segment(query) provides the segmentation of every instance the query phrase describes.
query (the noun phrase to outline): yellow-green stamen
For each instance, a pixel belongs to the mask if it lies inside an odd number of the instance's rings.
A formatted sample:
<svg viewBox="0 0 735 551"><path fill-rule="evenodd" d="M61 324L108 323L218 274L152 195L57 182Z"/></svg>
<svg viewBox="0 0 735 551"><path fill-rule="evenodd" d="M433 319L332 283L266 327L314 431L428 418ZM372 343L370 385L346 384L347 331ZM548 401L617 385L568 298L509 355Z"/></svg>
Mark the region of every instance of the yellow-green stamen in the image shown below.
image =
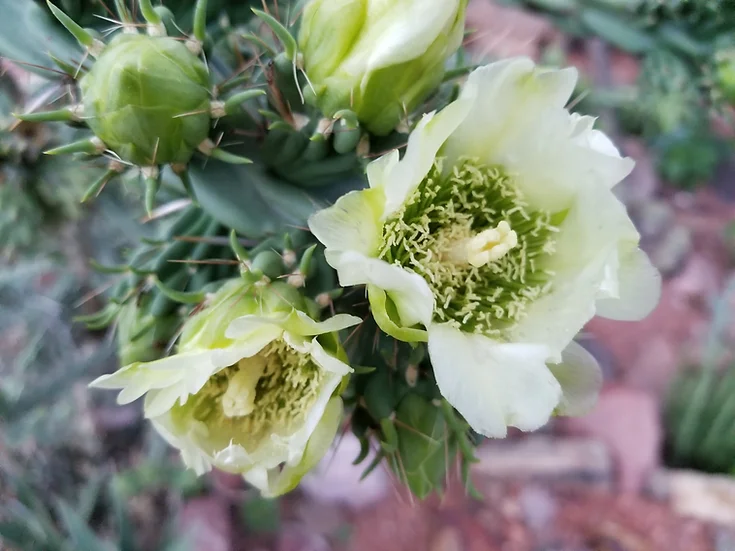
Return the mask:
<svg viewBox="0 0 735 551"><path fill-rule="evenodd" d="M384 246L380 253L382 259L419 274L427 281L436 299L434 321L452 323L464 331L502 336L503 329L523 318L530 303L550 290L550 272L544 269L544 258L554 252L557 223L549 212L531 210L512 178L497 167L487 166L473 159L464 158L459 161L448 174L443 174L441 160L437 162L402 209L386 222L383 231Z"/></svg>
<svg viewBox="0 0 735 551"><path fill-rule="evenodd" d="M283 341L275 341L252 358L247 358L215 374L197 394L189 398L185 405L174 407L174 415L190 416L206 424L211 434L216 435L226 444L231 441L248 449L255 447L260 440L272 434L285 434L302 421L306 412L310 410L318 397L325 374L312 360L310 356L293 350Z"/></svg>

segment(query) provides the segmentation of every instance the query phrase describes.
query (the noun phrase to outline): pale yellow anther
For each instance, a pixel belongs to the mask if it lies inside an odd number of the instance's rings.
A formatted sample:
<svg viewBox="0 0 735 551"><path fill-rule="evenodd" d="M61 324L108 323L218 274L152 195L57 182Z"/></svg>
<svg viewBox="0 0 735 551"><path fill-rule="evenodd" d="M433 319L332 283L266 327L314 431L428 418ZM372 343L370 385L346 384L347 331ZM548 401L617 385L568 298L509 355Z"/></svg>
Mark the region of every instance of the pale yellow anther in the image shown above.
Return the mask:
<svg viewBox="0 0 735 551"><path fill-rule="evenodd" d="M258 356L244 359L238 362L239 371L229 379L225 393L221 396L221 404L224 415L230 418L247 416L254 411L254 404L256 396L256 386L266 367L266 363L265 359Z"/></svg>
<svg viewBox="0 0 735 551"><path fill-rule="evenodd" d="M516 232L512 230L509 224L505 221L501 221L494 229L489 229L482 232L465 242L465 249L466 259L469 264L478 268L499 260L519 244Z"/></svg>

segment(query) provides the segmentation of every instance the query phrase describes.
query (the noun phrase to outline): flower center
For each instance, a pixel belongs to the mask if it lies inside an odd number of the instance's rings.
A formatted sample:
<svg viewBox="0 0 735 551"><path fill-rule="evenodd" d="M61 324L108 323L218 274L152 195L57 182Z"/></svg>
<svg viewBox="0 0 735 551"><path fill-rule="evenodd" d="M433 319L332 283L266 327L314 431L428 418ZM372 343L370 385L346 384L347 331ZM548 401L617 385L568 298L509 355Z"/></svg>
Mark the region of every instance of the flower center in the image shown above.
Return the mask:
<svg viewBox="0 0 735 551"><path fill-rule="evenodd" d="M287 435L302 419L317 399L325 374L312 360L310 356L296 352L283 341L276 341L251 358L246 358L212 376L204 387L183 406L190 415L206 424L211 433L215 431L224 442L234 441L247 449L259 440L272 434Z"/></svg>
<svg viewBox="0 0 735 551"><path fill-rule="evenodd" d="M496 228L484 230L473 237L460 240L448 251L447 258L456 264L461 265L468 264L478 268L501 259L512 249L518 246L518 238L516 232L512 230L507 221L501 221Z"/></svg>
<svg viewBox="0 0 735 551"><path fill-rule="evenodd" d="M423 276L436 298L434 321L450 323L465 331L501 337L506 329L523 318L530 304L550 290L552 273L544 268L544 260L554 252L556 234L564 213L555 216L543 210L532 210L511 177L497 167L487 166L473 159L462 158L449 173L444 173L439 160L402 209L386 222L383 229L384 245L379 257Z"/></svg>

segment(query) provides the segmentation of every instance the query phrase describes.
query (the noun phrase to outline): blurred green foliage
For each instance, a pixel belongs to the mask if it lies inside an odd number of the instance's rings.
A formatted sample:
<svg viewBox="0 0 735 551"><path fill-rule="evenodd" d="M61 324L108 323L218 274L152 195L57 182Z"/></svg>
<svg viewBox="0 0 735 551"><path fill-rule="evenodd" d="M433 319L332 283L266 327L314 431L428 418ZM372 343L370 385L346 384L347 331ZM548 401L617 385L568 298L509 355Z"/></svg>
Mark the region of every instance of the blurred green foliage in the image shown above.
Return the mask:
<svg viewBox="0 0 735 551"><path fill-rule="evenodd" d="M735 473L735 364L733 360L733 350L729 335L732 325L732 300L735 295L735 277L732 277L722 295L716 299L714 304L712 325L703 348L701 364L684 370L671 386L664 410L665 440L665 458L671 467L694 469L715 473Z"/></svg>

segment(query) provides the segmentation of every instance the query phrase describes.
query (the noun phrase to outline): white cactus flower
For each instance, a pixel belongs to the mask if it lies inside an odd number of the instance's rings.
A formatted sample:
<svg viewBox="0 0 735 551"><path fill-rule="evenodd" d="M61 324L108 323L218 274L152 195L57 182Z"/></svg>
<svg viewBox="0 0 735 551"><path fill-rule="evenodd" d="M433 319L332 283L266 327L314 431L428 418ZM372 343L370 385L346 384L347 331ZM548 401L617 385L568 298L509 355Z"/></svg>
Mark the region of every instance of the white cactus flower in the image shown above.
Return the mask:
<svg viewBox="0 0 735 551"><path fill-rule="evenodd" d="M343 410L338 391L351 369L346 363L334 332L359 323L361 319L341 314L322 322L315 321L299 308L303 299L288 284L274 283L264 287L255 286L238 279L226 283L211 300L208 307L187 320L175 355L153 362L132 364L93 382L91 387L121 389L118 402L128 403L145 395L145 415L164 438L180 451L187 466L202 474L215 467L225 471L242 475L266 496L280 495L294 488L304 474L316 465L329 448L337 431Z"/></svg>
<svg viewBox="0 0 735 551"><path fill-rule="evenodd" d="M505 437L508 425L531 431L545 424L553 413L579 414L591 407L602 380L595 360L571 339L595 314L624 321L645 317L658 302L661 278L639 246L639 235L612 188L632 171L634 161L622 157L606 135L593 128L594 118L569 113L565 107L578 77L574 69L552 70L537 68L530 59L516 58L481 67L470 75L458 99L440 112L426 115L412 133L402 160L396 150L368 165L369 189L349 193L310 219L310 229L326 247L327 261L338 271L341 286L366 285L374 317L384 331L403 341L427 341L439 390L478 432L493 437Z"/></svg>

